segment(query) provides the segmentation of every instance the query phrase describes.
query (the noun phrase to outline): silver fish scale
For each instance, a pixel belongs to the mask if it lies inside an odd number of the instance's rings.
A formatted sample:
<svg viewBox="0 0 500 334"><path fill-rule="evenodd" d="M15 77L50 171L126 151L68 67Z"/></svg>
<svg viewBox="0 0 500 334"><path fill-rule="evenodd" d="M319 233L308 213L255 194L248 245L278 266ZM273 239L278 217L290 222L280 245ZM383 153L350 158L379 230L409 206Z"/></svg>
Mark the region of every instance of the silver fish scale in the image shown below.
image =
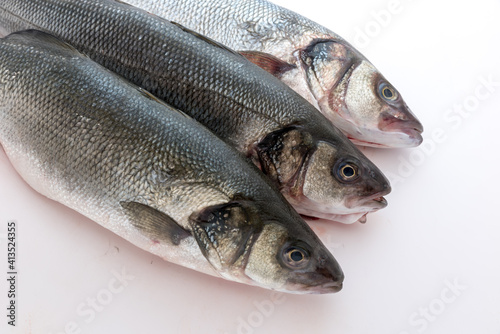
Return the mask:
<svg viewBox="0 0 500 334"><path fill-rule="evenodd" d="M24 169L21 173L35 189L97 220L101 221L117 208L119 201L138 200L157 205L164 204L182 210L182 204L192 211L203 207L207 203L227 200L235 195L284 206L285 210L277 209L277 214L291 211L279 194L274 191L253 166L249 165L240 155L193 120L174 110L169 111L105 69L75 54L44 53L22 46L23 56L19 57L12 50L20 47L7 41L0 42L0 142L17 167ZM88 213L89 208L80 206L91 201L98 209ZM158 178L158 173L164 173L161 181L151 182L152 177ZM167 184L173 193L166 193L160 184ZM172 216L183 216L184 212L172 212Z"/></svg>
<svg viewBox="0 0 500 334"><path fill-rule="evenodd" d="M16 169L35 190L79 212L136 245L167 260L193 269L239 282L283 291L303 293L329 293L339 291L342 286L343 274L340 266L314 233L272 184L244 157L190 117L160 102L149 94L95 63L58 39L38 31L14 34L0 41L0 143ZM85 30L74 35L74 44L95 41L95 54L88 50L90 55L118 71L158 90L177 88L193 95L194 102L182 100L182 95L173 95L173 103L189 103L190 108L208 99L233 108L248 101L251 106L269 103L265 98L249 100L245 90L230 90L242 82L223 71L207 58L196 54L195 50L213 57L219 49L202 42L203 47L179 54L177 48L199 40L174 25L168 30L181 36L167 43L162 39L151 47L163 49L166 43L174 56L158 65L155 58L146 65L153 69L164 66L168 73L175 73L170 86L155 87L155 72L141 73L141 54L153 40L140 29L127 30L130 24L119 9L103 6L98 11L106 18L100 30L116 32L101 39L93 39L93 19L77 21L81 13L93 13L87 8L73 11L80 14L65 24L68 32L71 24ZM307 268L294 270L279 260L285 248L299 242L311 254ZM51 1L48 8L36 12L35 16L43 19L35 24L28 24L29 18L19 19L20 15L11 15L10 20L18 21L10 29L40 28L48 19L58 19L49 13L49 7L61 2ZM247 91L255 90L258 76L249 73L243 79ZM221 225L206 230L206 218L219 215ZM228 52L220 66L227 69L238 56ZM183 57L190 59L201 58L194 68L183 63ZM203 71L208 74L206 79L193 79L188 76ZM122 55L110 54L109 42ZM273 84L265 84L260 89L272 90ZM200 87L216 93L203 95ZM270 114L263 113L262 119L269 122ZM9 17L4 10L0 15L6 21ZM238 123L248 122L245 113ZM216 99L226 93L231 99ZM237 210L233 217L228 210L233 207ZM153 34L167 35L152 28ZM141 13L139 19L152 17ZM82 1L77 4L89 5L90 1ZM38 10L35 5L24 10Z"/></svg>
<svg viewBox="0 0 500 334"><path fill-rule="evenodd" d="M123 0L125 2L169 20L175 21L228 46L236 51L243 51L250 60L274 74L318 109L357 144L365 146L386 147L407 147L418 146L423 140L421 134L423 127L393 86L362 54L346 41L330 30L298 14L264 0ZM333 42L348 55L347 59L333 58L325 60L323 67L310 68L303 57L309 57L312 48ZM383 85L389 85L393 99L382 96L379 88ZM346 76L345 68L354 63L357 70ZM342 77L349 85L339 84Z"/></svg>
<svg viewBox="0 0 500 334"><path fill-rule="evenodd" d="M291 56L294 50L302 49L310 43L313 38L321 38L343 40L340 36L309 19L267 1L257 0L164 0L160 1L148 0L125 0L125 2L168 18L173 21L181 22L188 27L220 42L235 50L252 50L275 54L283 51L282 59L292 62Z"/></svg>
<svg viewBox="0 0 500 334"><path fill-rule="evenodd" d="M109 0L24 0L15 2L0 0L0 28L7 32L29 29L38 29L54 35L86 54L93 60L191 116L261 167L300 213L335 220L340 210L342 215L361 209L357 214L376 209L380 205L372 201L366 205L359 199L381 194L389 189L387 180L374 164L370 161L335 127L312 105L277 78L247 60L239 54L184 28L126 4ZM273 162L265 156L271 153L264 145L272 145L273 138L297 127L313 136L310 150L302 152L307 155L302 168L295 167L296 174L289 173L291 178L286 180L275 177ZM355 183L345 184L334 171L340 160L355 160L360 170L374 170L377 177L369 177L369 173L359 172L360 176ZM170 174L166 171L157 171L148 179L160 187L165 187L163 180ZM292 162L287 155L282 155L284 163ZM345 207L348 202L361 203L350 207ZM268 7L263 6L254 10L261 11ZM266 28L264 23L256 26ZM317 150L320 145L325 149Z"/></svg>
<svg viewBox="0 0 500 334"><path fill-rule="evenodd" d="M111 1L69 0L27 0L14 3L2 0L0 4L0 25L10 32L20 30L34 28L53 34L74 46L99 63L144 88L173 106L188 113L227 141L244 151L267 134L291 123L298 124L305 121L311 126L323 127L324 119L317 111L297 94L271 75L237 55L212 45L166 21L160 20L142 11L134 10L128 5ZM340 136L345 143L350 144L337 130L332 128L335 134Z"/></svg>

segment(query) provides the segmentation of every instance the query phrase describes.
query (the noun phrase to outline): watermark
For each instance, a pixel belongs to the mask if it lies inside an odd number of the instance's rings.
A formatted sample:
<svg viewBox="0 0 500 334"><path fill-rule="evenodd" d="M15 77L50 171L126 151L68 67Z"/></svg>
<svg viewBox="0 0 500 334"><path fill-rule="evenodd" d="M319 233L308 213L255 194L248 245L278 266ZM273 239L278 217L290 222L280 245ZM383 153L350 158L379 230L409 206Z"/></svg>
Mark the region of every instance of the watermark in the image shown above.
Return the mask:
<svg viewBox="0 0 500 334"><path fill-rule="evenodd" d="M345 248L345 244L341 242L339 242L337 238L331 235L331 233L329 233L322 237L321 239L326 247L330 250L336 250L340 249Z"/></svg>
<svg viewBox="0 0 500 334"><path fill-rule="evenodd" d="M402 184L416 172L417 168L423 165L427 160L431 156L436 152L438 146L446 142L449 137L446 131L442 128L436 128L431 131L431 136L423 141L419 147L414 149L406 156L402 155L398 156L398 161L397 170L394 172L388 171L384 173L389 180L392 188L396 188L398 184Z"/></svg>
<svg viewBox="0 0 500 334"><path fill-rule="evenodd" d="M63 330L54 333L50 332L49 334L78 334L82 333L82 324L87 324L92 322L96 318L97 314L105 310L107 306L111 303L116 295L124 291L124 290L135 277L126 272L126 268L122 268L121 271L114 270L110 271L113 277L109 279L106 287L101 289L95 293L95 295L88 297L82 302L77 305L76 309L76 313L79 319L70 321L65 325Z"/></svg>
<svg viewBox="0 0 500 334"><path fill-rule="evenodd" d="M237 319L236 332L234 333L241 334L252 334L256 332L254 331L264 325L265 321L274 314L277 305L283 304L287 299L285 294L280 292L273 291L268 299L253 302L255 309L246 316L239 316Z"/></svg>
<svg viewBox="0 0 500 334"><path fill-rule="evenodd" d="M403 334L424 333L431 325L434 322L449 308L451 304L455 303L457 300L468 287L459 282L457 278L453 280L444 280L444 287L438 296L428 302L425 306L421 307L409 316L408 321L410 328L404 331L399 332L398 334Z"/></svg>
<svg viewBox="0 0 500 334"><path fill-rule="evenodd" d="M6 311L7 309L7 324L11 326L16 326L17 312L17 280L18 276L17 269L17 237L18 233L17 226L15 221L9 221L7 224L7 233L6 237L7 241L7 283L8 288L7 295L8 301Z"/></svg>
<svg viewBox="0 0 500 334"><path fill-rule="evenodd" d="M370 15L371 19L365 23L362 27L356 27L354 30L353 44L359 49L365 48L369 46L373 39L379 36L382 32L385 29L392 23L394 16L401 14L404 10L407 2L412 2L412 0L390 0L387 4L385 8L378 10L371 10Z"/></svg>
<svg viewBox="0 0 500 334"><path fill-rule="evenodd" d="M499 90L500 82L491 75L478 77L479 84L475 88L472 93L467 96L461 101L454 104L443 113L443 121L446 126L436 128L430 131L431 135L417 148L413 149L407 156L400 155L397 160L399 160L396 171L389 171L385 173L394 189L399 184L403 183L415 173L418 167L422 166L427 160L431 156L437 151L438 146L446 142L449 138L450 131L455 131L461 127L465 119L470 117L480 108L482 103L492 97Z"/></svg>
<svg viewBox="0 0 500 334"><path fill-rule="evenodd" d="M478 79L480 83L475 89L473 93L467 96L461 103L457 103L445 111L444 116L444 121L451 125L452 129L457 129L462 125L463 121L471 116L480 106L482 102L490 98L497 91L500 86L500 81L496 81L491 74L487 77L481 76Z"/></svg>
<svg viewBox="0 0 500 334"><path fill-rule="evenodd" d="M308 220L308 222L311 228L318 236L325 246L330 250L335 250L340 249L345 247L345 244L341 242L338 240L338 236L334 233L332 233L328 228L330 227L323 226L324 224L323 223L319 224L315 224L314 222L310 223Z"/></svg>

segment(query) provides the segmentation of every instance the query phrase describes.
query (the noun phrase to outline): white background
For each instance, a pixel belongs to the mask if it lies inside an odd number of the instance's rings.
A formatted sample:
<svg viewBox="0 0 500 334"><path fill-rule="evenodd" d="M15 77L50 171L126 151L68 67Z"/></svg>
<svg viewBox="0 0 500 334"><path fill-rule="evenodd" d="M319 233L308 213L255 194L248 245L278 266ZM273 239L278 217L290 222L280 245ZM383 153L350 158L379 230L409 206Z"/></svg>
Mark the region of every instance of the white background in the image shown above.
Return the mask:
<svg viewBox="0 0 500 334"><path fill-rule="evenodd" d="M139 249L82 216L33 192L15 172L2 152L0 158L0 250L0 308L0 332L33 333L309 333L369 334L460 333L500 334L500 220L497 214L499 205L500 65L500 2L491 0L461 1L400 0L396 12L379 24L373 14L391 8L389 0L328 1L324 0L281 0L276 2L321 23L355 44L400 91L409 105L425 126L425 145L416 149L387 150L369 149L363 150L393 181L393 192L387 197L390 206L368 217L368 223L349 226L319 223L313 225L342 266L346 275L344 289L338 294L317 296L273 295L267 290L224 281L167 263ZM6 222L12 219L18 223L18 326L14 330L6 325ZM134 277L120 293L110 293L108 284L113 282L113 271L123 271ZM77 311L89 311L88 300L98 296L107 303L95 316ZM489 78L497 83L490 93L481 81ZM358 31L368 31L369 37L361 42ZM457 113L458 107L464 110L463 116ZM476 92L482 93L480 100L475 97ZM448 285L459 285L453 291Z"/></svg>

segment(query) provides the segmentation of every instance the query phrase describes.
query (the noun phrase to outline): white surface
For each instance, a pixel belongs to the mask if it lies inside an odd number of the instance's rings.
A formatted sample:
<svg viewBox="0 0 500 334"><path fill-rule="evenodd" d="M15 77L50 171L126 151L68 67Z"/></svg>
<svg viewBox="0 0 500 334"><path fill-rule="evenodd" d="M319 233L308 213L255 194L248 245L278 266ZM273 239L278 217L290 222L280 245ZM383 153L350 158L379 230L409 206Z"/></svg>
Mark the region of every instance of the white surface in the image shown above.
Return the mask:
<svg viewBox="0 0 500 334"><path fill-rule="evenodd" d="M316 224L324 241L342 265L346 275L344 288L339 294L316 296L281 295L274 303L270 291L223 281L170 264L137 248L76 213L35 193L19 178L2 153L0 157L0 286L0 333L246 333L321 333L362 334L467 333L500 334L500 221L497 214L500 187L499 176L500 83L465 117L447 113L456 106L474 102L474 92L486 93L480 79L490 77L500 82L500 1L396 1L401 8L378 33L374 29L369 44L359 48L398 89L425 126L425 147L404 150L364 150L393 180L393 191L388 197L389 207L368 217L368 224L347 226ZM327 26L355 44L357 29L375 28L373 12L390 8L391 0L329 1L321 0L275 1ZM17 328L6 326L6 242L5 238L6 224L12 218L18 223L18 293ZM123 269L134 277L120 293L112 272ZM105 304L92 320L86 301L97 296ZM434 131L441 131L447 140L432 146ZM455 291L447 287L455 282L462 287ZM411 169L404 161L414 161Z"/></svg>

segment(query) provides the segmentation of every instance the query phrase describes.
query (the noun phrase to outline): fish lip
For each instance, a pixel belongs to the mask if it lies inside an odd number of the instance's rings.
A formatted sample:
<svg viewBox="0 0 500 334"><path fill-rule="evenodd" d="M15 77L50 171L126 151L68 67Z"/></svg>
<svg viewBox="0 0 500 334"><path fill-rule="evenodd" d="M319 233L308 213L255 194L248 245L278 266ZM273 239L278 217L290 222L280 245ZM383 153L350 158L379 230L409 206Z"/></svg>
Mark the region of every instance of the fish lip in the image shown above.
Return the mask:
<svg viewBox="0 0 500 334"><path fill-rule="evenodd" d="M375 142L375 141L364 140L356 138L355 138L351 135L347 133L346 134L346 135L351 142L353 142L353 144L361 146L367 146L381 148L391 148L392 146L387 144Z"/></svg>
<svg viewBox="0 0 500 334"><path fill-rule="evenodd" d="M392 189L388 181L384 179L385 180L375 179L376 184L375 187L376 192L363 196L356 195L345 198L343 205L343 209L333 211L324 209L329 206L325 203L319 204L311 200L303 194L291 198L297 201L294 206L300 215L301 215L307 219L322 219L345 224L351 224L362 219L362 217L369 213L375 212L386 207L388 204L384 196L390 193Z"/></svg>
<svg viewBox="0 0 500 334"><path fill-rule="evenodd" d="M392 189L388 183L387 183L385 184L384 185L384 189L376 193L371 196L365 198L365 202L372 202L379 203L379 205L383 205L384 207L387 205L387 201L384 196L388 195L392 190Z"/></svg>
<svg viewBox="0 0 500 334"><path fill-rule="evenodd" d="M334 222L342 224L349 224L358 223L365 224L367 221L367 214L372 213L384 208L387 206L387 200L383 197L377 197L379 198L372 199L371 202L364 204L362 208L359 208L359 211L346 213L342 214L340 213L329 213L331 214L320 212L308 212L308 215L302 213L301 215L304 219L311 220L325 220Z"/></svg>
<svg viewBox="0 0 500 334"><path fill-rule="evenodd" d="M322 283L315 286L311 287L311 290L315 293L335 293L340 291L343 287L344 275L343 271L338 267L334 269L321 266L318 271L318 272L323 274L324 279L328 279L328 281Z"/></svg>
<svg viewBox="0 0 500 334"><path fill-rule="evenodd" d="M360 211L358 212L364 212L368 213L377 211L382 209L386 207L388 204L387 200L382 196L378 196L377 198L371 199L366 199L364 198L355 205L352 206L355 207L360 207Z"/></svg>
<svg viewBox="0 0 500 334"><path fill-rule="evenodd" d="M367 210L362 210L354 212L346 213L334 213L312 212L308 212L309 215L300 214L304 219L311 220L324 220L337 223L344 224L352 224L359 221L365 217L364 221L366 221L366 214L379 210L377 209L369 209Z"/></svg>
<svg viewBox="0 0 500 334"><path fill-rule="evenodd" d="M368 209L369 208L372 210L368 212L372 212L377 211L386 207L387 207L388 203L386 199L382 196L381 196L374 199L368 200L364 202L361 204L364 208Z"/></svg>
<svg viewBox="0 0 500 334"><path fill-rule="evenodd" d="M399 132L405 134L409 137L415 139L422 139L423 126L419 121L415 120L403 120L395 119L388 122L380 122L383 124L379 124L379 128L383 131L392 132Z"/></svg>
<svg viewBox="0 0 500 334"><path fill-rule="evenodd" d="M386 207L388 203L384 196L388 195L392 189L388 183L384 183L383 190L377 192L369 196L365 196L357 198L351 198L350 200L346 200L346 207L351 208L359 208L361 212L366 210L367 213L377 211Z"/></svg>
<svg viewBox="0 0 500 334"><path fill-rule="evenodd" d="M402 132L408 135L409 139L414 142L414 146L418 146L419 145L423 142L423 138L421 134L422 132L417 129L413 128L409 128L407 129L402 129Z"/></svg>
<svg viewBox="0 0 500 334"><path fill-rule="evenodd" d="M382 205L387 206L387 200L382 196L374 199L372 200L379 203Z"/></svg>
<svg viewBox="0 0 500 334"><path fill-rule="evenodd" d="M297 294L325 294L336 293L342 290L343 286L343 282L338 282L332 281L334 282L330 282L321 284L313 286L307 286L300 284L294 285L292 286L288 285L283 291L288 293Z"/></svg>
<svg viewBox="0 0 500 334"><path fill-rule="evenodd" d="M375 141L373 135L365 138L356 138L347 133L347 138L356 145L380 148L392 148L415 147L420 145L423 141L422 133L423 131L423 125L418 121L406 121L395 119L391 121L380 121L378 126L379 132L383 137L376 140Z"/></svg>
<svg viewBox="0 0 500 334"><path fill-rule="evenodd" d="M343 287L344 273L340 270L337 277L331 273L326 276L330 276L326 282L324 280L328 278L323 277L323 282L313 285L309 285L305 283L289 283L287 287L287 292L294 293L320 294L335 293L341 291ZM325 270L327 268L322 268Z"/></svg>
<svg viewBox="0 0 500 334"><path fill-rule="evenodd" d="M410 143L417 147L423 140L422 134L424 129L422 124L411 111L406 104L404 104L398 108L389 108L380 114L378 125L379 130L386 132L399 133L405 135Z"/></svg>
<svg viewBox="0 0 500 334"><path fill-rule="evenodd" d="M343 286L343 282L332 282L328 283L325 283L321 285L315 287L311 287L310 291L311 291L317 294L336 293L342 290Z"/></svg>

